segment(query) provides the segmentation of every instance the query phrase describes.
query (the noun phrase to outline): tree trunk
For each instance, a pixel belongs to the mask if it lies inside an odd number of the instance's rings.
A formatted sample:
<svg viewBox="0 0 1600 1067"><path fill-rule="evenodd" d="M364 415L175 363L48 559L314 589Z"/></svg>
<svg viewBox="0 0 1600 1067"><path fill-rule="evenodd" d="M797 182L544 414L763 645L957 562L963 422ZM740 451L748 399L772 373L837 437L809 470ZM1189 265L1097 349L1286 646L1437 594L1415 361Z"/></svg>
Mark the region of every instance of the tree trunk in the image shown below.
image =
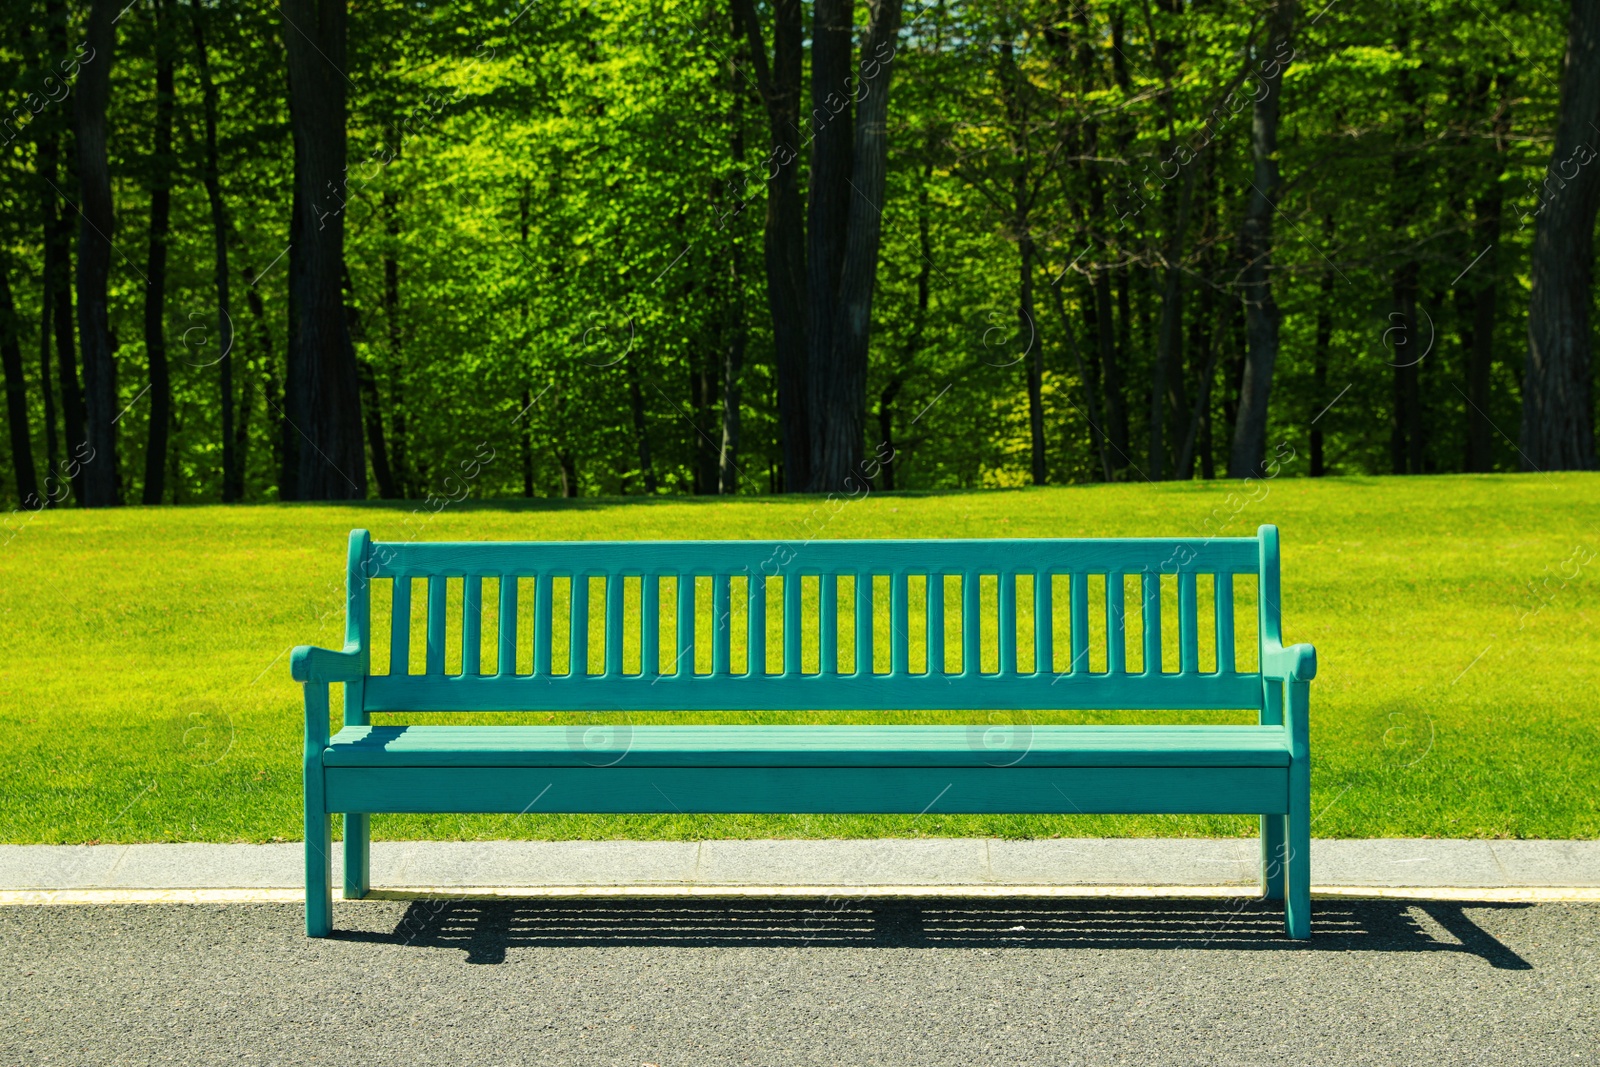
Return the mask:
<svg viewBox="0 0 1600 1067"><path fill-rule="evenodd" d="M1421 473L1425 444L1422 431L1419 367L1432 340L1424 341L1417 327L1417 301L1420 284L1420 264L1413 256L1395 267L1392 277L1393 310L1384 338L1392 372L1391 467L1393 474ZM1423 129L1416 84L1410 69L1402 68L1396 75L1396 93L1401 103L1401 135L1391 163L1394 184L1392 226L1396 235L1402 239L1416 216L1425 188L1421 173L1421 145ZM1396 50L1404 55L1412 46L1408 27L1402 22L1397 35Z"/></svg>
<svg viewBox="0 0 1600 1067"><path fill-rule="evenodd" d="M1253 163L1252 194L1248 200L1242 235L1246 262L1243 281L1246 316L1247 348L1238 414L1229 462L1229 477L1261 477L1265 455L1269 405L1278 350L1281 315L1272 292L1272 221L1279 179L1277 144L1283 70L1290 56L1296 0L1274 0L1267 13L1267 44L1271 56L1260 75L1263 91L1253 105L1251 140Z"/></svg>
<svg viewBox="0 0 1600 1067"><path fill-rule="evenodd" d="M839 350L835 345L840 286L853 206L851 202L853 119L847 80L851 77L853 0L817 0L814 9L811 63L811 112L807 124L812 140L807 219L807 405L811 434L810 482L796 483L811 491L833 489L852 468L856 456L850 442L850 368L838 364Z"/></svg>
<svg viewBox="0 0 1600 1067"><path fill-rule="evenodd" d="M900 460L900 451L893 438L895 404L922 348L930 302L933 249L931 238L929 185L934 169L932 161L924 164L917 202L919 265L916 290L917 298L911 326L900 361L880 393L878 405L878 424L880 441L875 451L880 460L880 488L886 491L895 490L895 470ZM926 147L930 155L938 144L931 135Z"/></svg>
<svg viewBox="0 0 1600 1067"><path fill-rule="evenodd" d="M143 326L148 367L150 404L142 504L158 505L163 499L172 417L172 393L165 338L165 315L171 179L175 161L171 150L174 103L174 46L168 0L154 0L155 72L155 114L150 166L150 213Z"/></svg>
<svg viewBox="0 0 1600 1067"><path fill-rule="evenodd" d="M233 445L235 469L237 478L235 502L242 501L244 497L245 473L247 469L250 415L253 402L253 378L251 364L248 358L243 358L238 364L240 372L236 379L237 397L233 427ZM261 369L257 366L256 373Z"/></svg>
<svg viewBox="0 0 1600 1067"><path fill-rule="evenodd" d="M1086 363L1071 319L1066 309L1059 279L1049 287L1066 344L1084 388L1088 422L1091 436L1091 444L1099 460L1102 477L1109 482L1112 477L1112 465L1108 451L1105 429L1099 413L1097 397L1099 382L1092 360ZM1089 314L1090 301L1084 300L1084 309Z"/></svg>
<svg viewBox="0 0 1600 1067"><path fill-rule="evenodd" d="M290 343L286 391L288 420L301 439L292 488L295 500L364 499L367 490L358 377L343 308L341 278L343 269L346 138L346 0L284 0L282 8L289 80L297 199L290 281L294 326Z"/></svg>
<svg viewBox="0 0 1600 1067"><path fill-rule="evenodd" d="M1215 153L1207 153L1202 170L1197 241L1200 247L1197 274L1198 309L1190 316L1188 346L1192 366L1196 369L1198 390L1175 466L1175 477L1184 480L1194 479L1196 452L1203 445L1209 451L1210 402L1221 348L1214 343L1216 261L1215 256L1216 208ZM1186 405L1178 404L1174 409L1181 412ZM1209 456L1205 468L1210 470Z"/></svg>
<svg viewBox="0 0 1600 1067"><path fill-rule="evenodd" d="M55 223L53 193L45 190L43 237L44 257L40 311L39 356L40 382L44 413L46 444L45 492L42 506L53 506L56 501L57 466L60 453L57 417L52 377L51 343L53 331L54 291L58 273L53 254L52 232ZM46 146L41 142L38 155L42 157ZM42 158L39 166L43 174Z"/></svg>
<svg viewBox="0 0 1600 1067"><path fill-rule="evenodd" d="M281 389L275 389L279 401L275 411L279 419L275 438L277 444L279 501L296 500L302 434L291 422L289 413L292 407L289 391L291 378L290 365L294 359L298 321L296 291L293 281L298 275L296 264L299 254L295 244L299 236L300 220L304 210L299 185L296 181L291 204L290 241L286 249L290 282L286 296L287 309L286 342Z"/></svg>
<svg viewBox="0 0 1600 1067"><path fill-rule="evenodd" d="M1031 338L1030 350L1027 354L1026 382L1029 404L1030 452L1032 485L1039 486L1047 484L1047 457L1042 394L1043 346L1037 335L1033 288L1034 249L1032 239L1026 233L1027 221L1022 219L1023 235L1019 243L1018 315L1020 335Z"/></svg>
<svg viewBox="0 0 1600 1067"><path fill-rule="evenodd" d="M241 276L245 283L244 296L251 323L249 342L254 355L253 359L263 396L264 416L275 409L281 411L282 400L272 358L273 347L270 331L257 283L261 280L246 262L240 268ZM240 400L241 417L236 428L236 437L240 441L239 462L241 471L247 470L247 456L244 448L246 432L244 418L249 406L247 401ZM270 469L278 471L282 470L281 436L269 432L273 424L269 421L268 441L272 456Z"/></svg>
<svg viewBox="0 0 1600 1067"><path fill-rule="evenodd" d="M1113 480L1125 476L1129 463L1130 433L1124 380L1112 304L1111 273L1109 267L1096 267L1094 282L1094 301L1098 343L1106 399L1107 429L1113 461Z"/></svg>
<svg viewBox="0 0 1600 1067"><path fill-rule="evenodd" d="M46 480L47 503L54 504L64 495L55 484L66 474L79 504L84 500L83 479L80 463L87 450L83 396L77 366L74 318L71 240L72 223L65 209L57 206L57 200L65 197L63 190L73 182L68 158L69 175L64 178L57 172L61 158L59 138L71 116L64 107L42 115L40 121L47 124L40 132L36 162L40 178L45 274L47 296L41 315L49 317L56 350L56 369L43 368L45 379L55 375L61 402L62 456L59 467L54 447L50 449L51 467ZM46 46L51 55L68 55L66 5L60 0L47 0L44 6ZM49 344L47 337L41 337L41 351Z"/></svg>
<svg viewBox="0 0 1600 1067"><path fill-rule="evenodd" d="M1154 481L1168 478L1168 446L1166 430L1169 405L1173 419L1182 418L1188 410L1182 363L1183 302L1184 288L1181 267L1193 194L1194 170L1185 166L1178 184L1163 178L1162 198L1166 235L1161 251L1163 276L1150 399L1149 454L1148 478ZM1147 3L1144 10L1152 42L1152 59L1163 84L1162 102L1167 132L1158 161L1158 171L1176 156L1179 145L1175 124L1174 68L1181 62L1180 45L1161 36L1153 22L1151 8ZM1182 15L1182 3L1163 3L1159 5L1169 15ZM1188 441L1179 447L1174 470L1184 467Z"/></svg>
<svg viewBox="0 0 1600 1067"><path fill-rule="evenodd" d="M871 319L887 174L887 116L893 56L899 32L901 0L869 0L869 24L862 45L858 87L861 94L856 110L844 199L844 230L839 236L842 250L836 299L830 301L831 329L827 330L828 356L821 361L826 378L812 366L814 426L812 486L814 491L851 490L861 481L866 381ZM849 2L844 2L843 63L848 78ZM814 286L809 292L814 307L822 295ZM813 340L813 360L822 351Z"/></svg>
<svg viewBox="0 0 1600 1067"><path fill-rule="evenodd" d="M728 496L737 492L739 471L737 465L740 437L741 380L748 336L743 299L743 270L741 246L735 243L729 252L730 291L726 313L729 318L724 349L723 382L722 433L720 456L720 492Z"/></svg>
<svg viewBox="0 0 1600 1067"><path fill-rule="evenodd" d="M1320 421L1331 401L1327 394L1327 382L1331 344L1335 275L1330 267L1322 274L1313 348L1313 382L1312 401L1315 409L1312 415L1309 432L1310 444L1309 471L1310 477L1323 477L1326 473L1324 431ZM1324 247L1330 245L1334 230L1334 220L1330 213L1324 216Z"/></svg>
<svg viewBox="0 0 1600 1067"><path fill-rule="evenodd" d="M1031 476L1033 485L1046 485L1047 462L1042 395L1043 347L1038 340L1033 288L1034 242L1031 230L1032 197L1028 181L1030 159L1027 102L1024 98L1024 78L1016 63L1013 45L1008 39L1000 45L1002 71L1000 88L1004 101L1012 154L1011 192L1012 202L1011 224L1018 248L1018 304L1019 336L1031 339L1026 353L1026 385L1029 401Z"/></svg>
<svg viewBox="0 0 1600 1067"><path fill-rule="evenodd" d="M559 449L557 453L561 489L563 497L574 498L578 497L578 475L575 459L567 449Z"/></svg>
<svg viewBox="0 0 1600 1067"><path fill-rule="evenodd" d="M375 373L370 362L365 360L358 360L357 365L360 384L364 400L363 409L373 472L382 499L401 499L390 466L383 427L380 400Z"/></svg>
<svg viewBox="0 0 1600 1067"><path fill-rule="evenodd" d="M653 462L649 442L640 375L635 352L630 344L624 360L629 390L630 409L638 461L645 494L653 496L657 493L658 485L653 469Z"/></svg>
<svg viewBox="0 0 1600 1067"><path fill-rule="evenodd" d="M1540 209L1531 257L1531 290L1528 319L1529 351L1525 367L1520 445L1526 469L1593 469L1597 463L1594 445L1590 323L1594 228L1600 200L1600 161L1596 161L1596 126L1600 124L1600 0L1573 0L1555 141L1549 172L1556 190Z"/></svg>
<svg viewBox="0 0 1600 1067"><path fill-rule="evenodd" d="M190 0L190 19L202 96L205 136L205 163L203 178L209 204L215 254L214 281L218 304L218 330L222 455L222 498L225 503L236 502L243 497L242 459L235 435L235 407L232 351L234 343L227 250L227 219L220 189L220 171L217 145L218 95L212 78L204 29L205 14L201 0Z"/></svg>
<svg viewBox="0 0 1600 1067"><path fill-rule="evenodd" d="M808 408L805 209L799 183L799 147L794 143L799 134L804 29L802 0L773 0L774 34L770 68L753 0L731 0L731 14L748 39L750 58L767 112L771 150L765 176L768 182L764 228L764 257L769 308L773 324L779 427L785 489L804 489L810 482L811 441Z"/></svg>
<svg viewBox="0 0 1600 1067"><path fill-rule="evenodd" d="M522 388L520 412L512 422L518 427L519 446L524 498L531 498L534 494L534 469L532 439L532 409L534 401L526 377L531 368L527 362L521 362L525 381ZM525 262L532 262L528 255L530 231L531 181L524 177L520 190L519 203L521 252ZM521 324L520 345L530 347L531 338L528 323L531 312L526 288L519 309ZM398 335L392 335L392 342L398 347Z"/></svg>
<svg viewBox="0 0 1600 1067"><path fill-rule="evenodd" d="M45 269L41 303L39 369L45 427L47 465L45 471L45 492L41 506L52 506L55 502L55 488L53 484L59 456L59 440L54 392L51 381L51 316L53 299L51 271Z"/></svg>
<svg viewBox="0 0 1600 1067"><path fill-rule="evenodd" d="M522 417L519 421L519 436L524 498L531 498L534 494L533 475L534 477L531 420L528 415L533 403L530 388L525 385L522 390Z"/></svg>
<svg viewBox="0 0 1600 1067"><path fill-rule="evenodd" d="M1490 184L1488 191L1474 202L1479 235L1489 243L1477 270L1484 271L1480 285L1472 297L1474 320L1471 346L1466 373L1468 404L1466 414L1467 427L1464 469L1469 472L1488 472L1493 468L1492 439L1493 425L1488 415L1491 375L1494 359L1494 335L1497 316L1497 265L1503 197L1501 183L1497 180Z"/></svg>
<svg viewBox="0 0 1600 1067"><path fill-rule="evenodd" d="M10 442L19 503L23 508L36 509L43 506L33 459L25 381L17 316L6 263L0 260L0 357L5 383Z"/></svg>
<svg viewBox="0 0 1600 1067"><path fill-rule="evenodd" d="M107 153L107 111L118 5L110 0L93 0L87 20L86 39L94 58L82 66L77 86L75 113L81 221L79 232L77 275L79 333L84 371L86 446L81 453L70 457L81 464L83 475L83 505L90 507L116 506L122 503L114 421L118 416L115 368L108 318L108 279L114 229L114 214Z"/></svg>
<svg viewBox="0 0 1600 1067"><path fill-rule="evenodd" d="M1177 201L1163 254L1164 278L1151 393L1150 462L1149 480L1164 480L1167 476L1167 448L1164 431L1167 407L1180 417L1187 412L1188 404L1182 369L1183 276L1179 261L1185 241L1192 190L1193 170L1185 170L1181 192L1175 194ZM1182 469L1188 461L1180 454L1175 469Z"/></svg>
<svg viewBox="0 0 1600 1067"><path fill-rule="evenodd" d="M737 492L739 472L737 462L740 440L740 385L747 344L748 329L744 306L743 249L736 234L730 234L728 245L729 268L728 289L723 304L724 330L722 349L722 384L721 439L719 453L719 492L728 496ZM744 119L742 75L738 67L740 59L748 61L748 48L741 46L743 32L737 12L731 11L732 57L727 74L731 102L728 118L730 129L729 147L732 164L741 170L745 167ZM732 220L737 220L744 210L742 201L733 208Z"/></svg>

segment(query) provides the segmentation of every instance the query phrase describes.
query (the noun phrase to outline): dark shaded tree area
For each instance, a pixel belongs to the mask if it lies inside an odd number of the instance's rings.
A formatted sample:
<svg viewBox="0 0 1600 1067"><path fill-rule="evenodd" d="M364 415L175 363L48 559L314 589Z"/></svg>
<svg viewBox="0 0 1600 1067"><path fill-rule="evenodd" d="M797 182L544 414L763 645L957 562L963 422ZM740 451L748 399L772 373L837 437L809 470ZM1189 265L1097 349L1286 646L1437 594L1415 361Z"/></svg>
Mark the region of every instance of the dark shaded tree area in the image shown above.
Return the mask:
<svg viewBox="0 0 1600 1067"><path fill-rule="evenodd" d="M704 0L479 6L292 0L264 7L231 0L0 0L8 32L0 40L0 354L6 397L0 496L16 507L217 501L657 493L837 492L1128 480L1594 468L1593 240L1600 188L1600 0L1231 3L1220 0L938 0Z"/></svg>

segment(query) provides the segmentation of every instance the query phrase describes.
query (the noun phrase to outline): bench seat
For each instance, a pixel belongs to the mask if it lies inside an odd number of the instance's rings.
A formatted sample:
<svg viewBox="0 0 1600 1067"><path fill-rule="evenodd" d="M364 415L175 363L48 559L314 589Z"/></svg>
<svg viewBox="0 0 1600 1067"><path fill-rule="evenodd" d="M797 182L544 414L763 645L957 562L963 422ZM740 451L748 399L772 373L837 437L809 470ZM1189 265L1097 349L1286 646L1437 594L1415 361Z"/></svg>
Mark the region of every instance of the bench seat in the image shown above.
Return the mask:
<svg viewBox="0 0 1600 1067"><path fill-rule="evenodd" d="M756 766L862 767L1287 767L1290 761L1289 739L1282 726L1086 726L1064 725L972 727L958 725L862 726L739 725L629 726L346 726L333 736L323 756L323 767L733 767Z"/></svg>
<svg viewBox="0 0 1600 1067"><path fill-rule="evenodd" d="M1155 813L1280 814L1288 811L1290 749L1283 727L1237 726L1206 727L1074 726L998 727L923 726L687 726L622 727L482 726L345 727L322 753L328 805L337 811L374 812L911 813Z"/></svg>

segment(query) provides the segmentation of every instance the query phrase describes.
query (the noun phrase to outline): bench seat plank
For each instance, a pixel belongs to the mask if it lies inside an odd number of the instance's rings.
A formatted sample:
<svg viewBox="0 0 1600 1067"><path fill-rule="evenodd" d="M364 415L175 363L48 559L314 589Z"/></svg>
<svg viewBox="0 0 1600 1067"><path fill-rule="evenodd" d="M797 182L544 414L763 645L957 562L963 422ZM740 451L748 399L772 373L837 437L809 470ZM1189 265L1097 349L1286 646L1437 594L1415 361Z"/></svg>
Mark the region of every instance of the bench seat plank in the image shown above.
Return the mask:
<svg viewBox="0 0 1600 1067"><path fill-rule="evenodd" d="M578 725L568 726L349 726L334 736L322 759L326 767L588 767L616 765L648 767L827 766L862 767L990 767L1015 765L1049 767L1287 767L1291 758L1286 730L1279 726L969 726L953 725L912 726Z"/></svg>
<svg viewBox="0 0 1600 1067"><path fill-rule="evenodd" d="M1288 811L1288 768L1279 767L759 767L620 767L328 767L324 770L328 810L349 812L820 813L1177 813L1258 814Z"/></svg>

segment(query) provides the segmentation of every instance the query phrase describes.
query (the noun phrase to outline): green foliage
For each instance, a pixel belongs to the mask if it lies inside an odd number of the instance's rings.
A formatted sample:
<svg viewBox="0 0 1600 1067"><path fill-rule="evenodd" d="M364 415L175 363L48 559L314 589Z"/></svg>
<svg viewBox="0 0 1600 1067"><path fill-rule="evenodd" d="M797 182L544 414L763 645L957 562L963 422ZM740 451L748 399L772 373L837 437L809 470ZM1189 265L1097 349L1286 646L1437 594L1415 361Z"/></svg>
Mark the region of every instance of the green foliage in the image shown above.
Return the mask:
<svg viewBox="0 0 1600 1067"><path fill-rule="evenodd" d="M494 453L466 491L479 496L539 495L640 493L649 479L663 493L708 488L695 470L722 447L723 355L735 334L749 336L741 386L740 493L779 485L775 382L761 238L769 145L764 112L725 4L624 0L479 7L382 1L351 11L349 132L347 294L356 354L373 372L377 412L400 496L459 495L462 461ZM1248 102L1264 62L1260 15L1248 5L1108 2L1088 8L1036 0L912 3L893 63L889 169L866 410L868 446L880 439L880 408L894 442L896 487L941 488L1020 484L1029 472L1026 360L1042 352L1047 470L1052 482L1100 478L1075 349L1094 355L1091 279L1113 276L1131 442L1120 477L1142 477L1165 265L1181 270L1184 320L1177 359L1185 403L1214 381L1197 433L1201 471L1226 453L1243 353L1237 245L1250 179ZM1302 7L1284 81L1273 283L1285 320L1268 437L1307 457L1314 424L1333 474L1389 470L1393 272L1415 260L1429 354L1421 365L1428 470L1461 469L1469 414L1465 367L1474 285L1497 292L1489 416L1494 467L1514 470L1529 251L1557 97L1565 8L1551 0L1486 8L1472 0L1350 1ZM275 500L282 405L293 162L281 41L294 31L273 7L218 0L202 5L221 104L222 185L232 228L236 381L248 434L246 499ZM210 232L201 175L201 97L182 3L168 316L176 404L169 493L175 503L220 499L220 410ZM112 165L117 215L110 312L118 347L123 478L133 499L147 430L141 322L154 94L153 11L137 3L120 20L111 95ZM67 133L71 99L45 105L0 152L1 244L17 294L35 455L45 463L44 397L39 373L41 193L33 168L40 132ZM0 78L13 116L60 61L38 28L0 40ZM1018 241L1035 244L1035 317L1018 323ZM1487 258L1479 204L1494 187L1503 192L1497 253ZM1166 408L1169 471L1190 418L1175 399ZM38 27L42 0L6 0L7 25ZM0 499L15 499L9 456L0 469ZM1016 180L1029 191L1025 222L1010 198ZM1185 188L1194 199L1181 234L1177 209ZM68 39L76 42L83 11L71 5ZM70 167L60 191L76 202Z"/></svg>

